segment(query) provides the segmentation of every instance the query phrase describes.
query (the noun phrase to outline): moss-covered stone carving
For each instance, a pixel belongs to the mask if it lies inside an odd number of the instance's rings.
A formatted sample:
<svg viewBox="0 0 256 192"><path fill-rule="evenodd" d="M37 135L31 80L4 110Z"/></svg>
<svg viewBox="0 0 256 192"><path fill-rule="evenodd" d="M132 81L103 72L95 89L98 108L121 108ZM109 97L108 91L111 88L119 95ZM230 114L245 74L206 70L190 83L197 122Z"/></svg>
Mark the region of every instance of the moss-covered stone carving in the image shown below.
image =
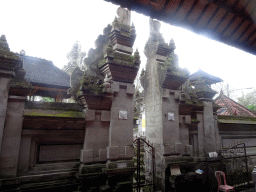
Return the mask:
<svg viewBox="0 0 256 192"><path fill-rule="evenodd" d="M89 76L84 75L82 78L81 83L83 93L97 95L102 95L103 93L103 87L102 83L103 83L101 79L99 77Z"/></svg>

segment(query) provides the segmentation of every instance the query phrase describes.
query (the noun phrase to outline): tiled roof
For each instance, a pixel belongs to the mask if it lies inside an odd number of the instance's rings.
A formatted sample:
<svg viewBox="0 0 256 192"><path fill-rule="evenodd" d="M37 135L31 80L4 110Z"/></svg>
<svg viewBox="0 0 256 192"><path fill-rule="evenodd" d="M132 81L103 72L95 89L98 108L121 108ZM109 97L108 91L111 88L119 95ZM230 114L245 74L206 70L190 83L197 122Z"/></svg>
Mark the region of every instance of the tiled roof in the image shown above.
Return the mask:
<svg viewBox="0 0 256 192"><path fill-rule="evenodd" d="M215 103L221 107L221 108L217 110L217 114L220 115L232 115L243 116L247 116L256 117L256 116L255 112L251 111L233 100L224 95L222 91L221 91L220 95L214 100Z"/></svg>
<svg viewBox="0 0 256 192"><path fill-rule="evenodd" d="M68 87L66 88L70 87L70 76L66 73L54 65L52 61L49 61L44 59L28 56L23 56L24 62L24 63L23 67L26 72L25 79L31 83L32 85L35 84L43 84L48 87L55 86Z"/></svg>

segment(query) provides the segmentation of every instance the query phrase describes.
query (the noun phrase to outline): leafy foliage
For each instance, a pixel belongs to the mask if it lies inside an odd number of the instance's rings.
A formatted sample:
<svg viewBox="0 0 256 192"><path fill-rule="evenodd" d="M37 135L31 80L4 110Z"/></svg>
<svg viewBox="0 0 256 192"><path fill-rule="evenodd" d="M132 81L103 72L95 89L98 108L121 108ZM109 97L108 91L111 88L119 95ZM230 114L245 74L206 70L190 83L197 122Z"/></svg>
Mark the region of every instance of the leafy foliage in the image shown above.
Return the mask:
<svg viewBox="0 0 256 192"><path fill-rule="evenodd" d="M54 98L46 97L41 97L40 101L45 102L55 102L55 99Z"/></svg>
<svg viewBox="0 0 256 192"><path fill-rule="evenodd" d="M238 103L239 103L244 106L250 110L255 111L256 107L256 91L252 91L254 92L250 92L246 94L243 94L241 98L240 96L238 99Z"/></svg>
<svg viewBox="0 0 256 192"><path fill-rule="evenodd" d="M223 91L223 94L228 97L234 100L236 100L237 96L236 98L235 92L236 93L234 88L229 85L230 84L225 82L221 82L219 83L213 84L211 87L213 90L219 93L222 91Z"/></svg>

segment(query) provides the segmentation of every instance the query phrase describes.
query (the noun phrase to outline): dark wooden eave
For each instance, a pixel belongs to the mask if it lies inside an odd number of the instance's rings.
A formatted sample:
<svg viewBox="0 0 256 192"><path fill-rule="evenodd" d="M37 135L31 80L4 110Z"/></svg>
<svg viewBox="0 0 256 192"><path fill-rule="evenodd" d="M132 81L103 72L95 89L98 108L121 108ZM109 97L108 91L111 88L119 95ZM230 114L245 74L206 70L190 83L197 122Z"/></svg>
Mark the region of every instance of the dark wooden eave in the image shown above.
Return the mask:
<svg viewBox="0 0 256 192"><path fill-rule="evenodd" d="M256 55L256 26L255 22L256 16L256 2L252 0L179 0L104 0L122 6L134 11L170 24L186 28L199 34L205 35L213 39L235 47Z"/></svg>

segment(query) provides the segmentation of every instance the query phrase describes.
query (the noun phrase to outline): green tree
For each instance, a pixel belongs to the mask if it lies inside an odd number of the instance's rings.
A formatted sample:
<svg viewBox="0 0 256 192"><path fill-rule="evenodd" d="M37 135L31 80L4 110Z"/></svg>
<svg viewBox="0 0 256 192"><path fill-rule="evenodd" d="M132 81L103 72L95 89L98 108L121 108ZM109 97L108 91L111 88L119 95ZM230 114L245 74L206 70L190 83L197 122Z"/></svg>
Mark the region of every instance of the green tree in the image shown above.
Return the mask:
<svg viewBox="0 0 256 192"><path fill-rule="evenodd" d="M46 97L41 97L40 101L45 102L55 102L55 99L54 98Z"/></svg>
<svg viewBox="0 0 256 192"><path fill-rule="evenodd" d="M235 92L236 93L234 88L229 85L230 84L225 82L222 82L214 84L210 87L213 89L213 90L217 92L216 98L218 94L222 91L224 95L234 100L236 100L236 96Z"/></svg>
<svg viewBox="0 0 256 192"><path fill-rule="evenodd" d="M256 107L256 90L253 91L246 94L242 93L244 94L242 96L238 98L238 103L244 106L250 110L255 111Z"/></svg>

